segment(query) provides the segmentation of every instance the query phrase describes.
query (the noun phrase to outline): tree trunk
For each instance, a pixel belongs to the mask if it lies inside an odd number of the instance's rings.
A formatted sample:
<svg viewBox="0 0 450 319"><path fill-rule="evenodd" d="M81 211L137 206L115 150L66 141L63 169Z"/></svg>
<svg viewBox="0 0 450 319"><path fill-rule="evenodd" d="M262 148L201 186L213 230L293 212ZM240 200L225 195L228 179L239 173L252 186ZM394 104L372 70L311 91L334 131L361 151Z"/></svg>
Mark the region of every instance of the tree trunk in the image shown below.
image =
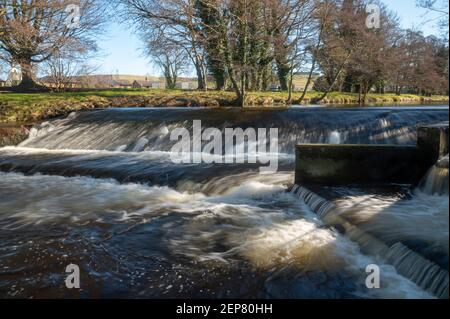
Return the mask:
<svg viewBox="0 0 450 319"><path fill-rule="evenodd" d="M173 77L167 76L166 77L166 88L170 90L172 90L176 88L176 86L172 78Z"/></svg>
<svg viewBox="0 0 450 319"><path fill-rule="evenodd" d="M280 87L282 91L288 91L288 78L290 70L290 66L286 63L279 61L277 61L277 70L278 78L280 83Z"/></svg>
<svg viewBox="0 0 450 319"><path fill-rule="evenodd" d="M199 90L205 90L206 88L203 73L198 66L197 68L196 66L197 71L197 75L198 87Z"/></svg>
<svg viewBox="0 0 450 319"><path fill-rule="evenodd" d="M287 104L292 104L292 99L293 83L293 74L294 73L290 72L289 78L288 95Z"/></svg>
<svg viewBox="0 0 450 319"><path fill-rule="evenodd" d="M17 86L13 88L15 91L20 92L29 92L44 91L48 91L48 89L36 83L33 78L33 74L31 62L31 59L23 59L19 62L20 68L21 66L22 79L21 83Z"/></svg>
<svg viewBox="0 0 450 319"><path fill-rule="evenodd" d="M246 98L247 92L246 87L247 83L247 77L245 73L244 73L241 78L241 88L238 100L239 106L243 108L244 107L246 106Z"/></svg>
<svg viewBox="0 0 450 319"><path fill-rule="evenodd" d="M225 72L222 70L215 70L214 73L214 77L216 84L216 90L223 91L221 90L225 90L226 83Z"/></svg>
<svg viewBox="0 0 450 319"><path fill-rule="evenodd" d="M270 76L269 67L267 66L263 69L261 83L261 88L263 91L267 91L269 84L269 78Z"/></svg>
<svg viewBox="0 0 450 319"><path fill-rule="evenodd" d="M361 105L362 104L361 93L361 85L359 85L358 98L358 104Z"/></svg>
<svg viewBox="0 0 450 319"><path fill-rule="evenodd" d="M313 62L309 73L305 88L304 89L300 98L299 103L300 104L302 103L305 97L309 86L311 82L312 77L315 67L316 63L316 59L314 58L313 57Z"/></svg>
<svg viewBox="0 0 450 319"><path fill-rule="evenodd" d="M365 106L366 104L367 95L369 90L370 90L369 87L369 83L368 85L366 81L364 84L362 94L363 92L362 101L362 105Z"/></svg>
<svg viewBox="0 0 450 319"><path fill-rule="evenodd" d="M355 92L354 87L354 80L352 74L345 76L343 85L342 86L342 92L350 93L354 93Z"/></svg>
<svg viewBox="0 0 450 319"><path fill-rule="evenodd" d="M318 103L320 102L328 95L335 85L341 74L348 62L353 52L354 51L350 51L346 57L343 64L341 66L339 70L335 76L329 87L319 98L313 99L313 103Z"/></svg>
<svg viewBox="0 0 450 319"><path fill-rule="evenodd" d="M326 91L318 98L313 99L312 101L313 103L317 103L321 102L324 98L326 98L329 93L330 93L332 89L335 85L344 67L343 65L336 75L332 82Z"/></svg>
<svg viewBox="0 0 450 319"><path fill-rule="evenodd" d="M196 62L194 63L195 67L197 76L198 90L205 90L207 89L206 82L206 75L204 71L204 67L202 63L198 57L196 56L194 61Z"/></svg>
<svg viewBox="0 0 450 319"><path fill-rule="evenodd" d="M367 102L367 96L368 92L366 91L364 91L363 94L363 98L362 105L365 106Z"/></svg>
<svg viewBox="0 0 450 319"><path fill-rule="evenodd" d="M28 61L24 62L22 62L20 63L22 75L22 80L20 84L20 85L25 86L34 86L34 84L36 84L33 79L32 68L31 63Z"/></svg>

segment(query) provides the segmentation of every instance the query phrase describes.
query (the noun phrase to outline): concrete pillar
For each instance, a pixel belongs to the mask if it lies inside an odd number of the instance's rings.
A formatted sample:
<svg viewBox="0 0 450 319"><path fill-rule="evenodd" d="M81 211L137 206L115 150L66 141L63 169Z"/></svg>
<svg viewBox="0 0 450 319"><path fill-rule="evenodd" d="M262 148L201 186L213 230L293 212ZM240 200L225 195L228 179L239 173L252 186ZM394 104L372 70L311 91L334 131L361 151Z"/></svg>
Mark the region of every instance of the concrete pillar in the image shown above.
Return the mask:
<svg viewBox="0 0 450 319"><path fill-rule="evenodd" d="M421 154L421 158L423 165L429 168L433 166L439 159L441 157L448 154L449 142L449 123L441 123L434 125L422 126L418 128L418 137L417 144L420 150Z"/></svg>
<svg viewBox="0 0 450 319"><path fill-rule="evenodd" d="M319 145L298 145L296 151L296 183L302 185L318 185L385 184L393 183L417 185L430 168L436 164L438 160L449 152L449 127L448 122L435 125L418 127L418 137L417 146L381 145L331 145L327 144Z"/></svg>
<svg viewBox="0 0 450 319"><path fill-rule="evenodd" d="M441 130L440 147L440 157L442 157L448 154L449 154L449 130L447 126L447 129L445 129Z"/></svg>
<svg viewBox="0 0 450 319"><path fill-rule="evenodd" d="M302 185L349 185L353 184L364 185L370 184L377 185L393 183L404 184L408 184L417 183L426 171L422 168L420 158L419 148L415 146L377 145L326 145L309 144L307 145L298 145L296 151L296 183Z"/></svg>

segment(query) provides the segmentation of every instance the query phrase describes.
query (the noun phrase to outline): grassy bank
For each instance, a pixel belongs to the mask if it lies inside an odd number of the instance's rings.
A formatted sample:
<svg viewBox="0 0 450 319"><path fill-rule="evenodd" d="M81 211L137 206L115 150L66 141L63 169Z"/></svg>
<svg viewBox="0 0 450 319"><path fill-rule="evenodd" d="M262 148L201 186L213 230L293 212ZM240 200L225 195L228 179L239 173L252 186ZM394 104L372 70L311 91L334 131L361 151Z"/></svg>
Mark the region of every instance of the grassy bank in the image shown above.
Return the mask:
<svg viewBox="0 0 450 319"><path fill-rule="evenodd" d="M229 106L235 104L235 95L231 92L221 92L215 91L203 92L197 91L118 89L91 91L82 92L22 94L14 93L0 93L0 123L11 122L32 122L66 115L70 112L87 109L114 107L172 107L183 106L187 107L204 106L212 107ZM423 97L415 95L404 95L398 96L394 94L368 94L368 103L412 103L448 101L448 96L441 96ZM249 93L248 100L249 107L256 106L286 106L287 93L277 92L259 92L257 93ZM331 93L321 103L336 104L356 104L358 100L358 94ZM304 100L304 104L308 104L313 99L321 94L314 92L309 92ZM300 95L296 92L293 97L293 104L298 104Z"/></svg>

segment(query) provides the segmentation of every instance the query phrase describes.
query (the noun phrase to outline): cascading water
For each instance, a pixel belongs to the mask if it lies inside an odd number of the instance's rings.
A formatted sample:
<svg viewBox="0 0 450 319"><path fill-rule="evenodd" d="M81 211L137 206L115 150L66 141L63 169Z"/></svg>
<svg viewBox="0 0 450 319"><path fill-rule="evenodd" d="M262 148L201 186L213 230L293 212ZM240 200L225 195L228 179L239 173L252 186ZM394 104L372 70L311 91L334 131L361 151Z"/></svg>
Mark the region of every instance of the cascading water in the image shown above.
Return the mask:
<svg viewBox="0 0 450 319"><path fill-rule="evenodd" d="M286 191L294 182L294 146L299 143L332 143L415 144L417 125L439 122L448 118L448 108L326 109L322 108L278 110L196 109L127 109L84 112L44 124L31 131L30 138L19 146L0 149L0 289L0 297L198 297L349 298L429 298L434 297L374 255L364 254L356 243L321 222L311 208ZM183 126L191 131L193 120L202 120L203 128L214 127L223 131L228 127L279 128L279 173L261 176L257 164L174 164L169 157L174 142L170 140L170 132ZM72 262L79 265L85 279L81 295L74 295L64 287L65 267ZM383 270L382 289L369 290L365 286L366 266L377 262ZM441 253L442 239L424 234L418 237L419 246L425 239L435 241L430 251L416 249L442 266L446 259ZM389 226L384 237L397 236ZM403 215L409 214L408 207L399 208ZM437 223L448 225L448 220L440 219ZM419 204L423 199L414 197Z"/></svg>
<svg viewBox="0 0 450 319"><path fill-rule="evenodd" d="M170 151L175 142L170 141L170 131L182 127L191 130L193 120L202 120L202 126L218 128L223 131L226 127L255 128L279 128L280 151L292 154L296 144L301 143L412 144L416 142L417 124L443 122L449 111L442 109L427 110L410 108L406 110L384 109L329 109L313 108L311 109L294 109L271 111L224 109L180 109L122 110L94 111L72 115L67 119L50 123L45 123L33 131L29 139L20 145L24 147L55 149L123 151L128 152L153 151Z"/></svg>
<svg viewBox="0 0 450 319"><path fill-rule="evenodd" d="M440 159L430 170L427 175L424 179L421 184L421 189L424 193L434 195L432 194L443 195L449 195L449 154Z"/></svg>
<svg viewBox="0 0 450 319"><path fill-rule="evenodd" d="M347 196L334 201L329 201L296 184L291 191L293 195L297 196L314 211L325 224L338 229L360 245L363 252L371 255L378 256L395 267L398 273L405 276L427 291L441 298L448 298L449 290L448 257L448 197L446 203L438 205L432 205L419 196L408 199L402 199L396 198L391 195L378 196L357 194L357 192L346 189ZM434 259L438 264L425 258L424 256ZM414 206L416 210L425 209L424 211L410 211ZM418 224L427 229L417 229ZM410 247L419 250L421 254L414 251ZM397 230L392 232L392 226ZM400 208L393 208L396 204ZM437 218L431 222L430 218ZM402 241L410 246L405 246Z"/></svg>

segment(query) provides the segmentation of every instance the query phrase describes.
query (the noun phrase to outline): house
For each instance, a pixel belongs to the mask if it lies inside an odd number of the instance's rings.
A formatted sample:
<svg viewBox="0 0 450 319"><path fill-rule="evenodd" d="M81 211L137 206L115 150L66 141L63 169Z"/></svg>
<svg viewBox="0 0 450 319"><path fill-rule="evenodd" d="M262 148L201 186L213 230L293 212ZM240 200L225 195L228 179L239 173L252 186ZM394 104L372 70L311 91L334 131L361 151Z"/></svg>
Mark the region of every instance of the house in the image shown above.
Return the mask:
<svg viewBox="0 0 450 319"><path fill-rule="evenodd" d="M14 65L8 74L8 77L6 81L6 86L10 87L19 85L22 80L22 76L21 71L18 70Z"/></svg>
<svg viewBox="0 0 450 319"><path fill-rule="evenodd" d="M116 80L114 79L109 82L109 86L112 88L131 88L133 87L133 83L131 81L125 80Z"/></svg>
<svg viewBox="0 0 450 319"><path fill-rule="evenodd" d="M163 89L165 88L165 84L160 82L152 82L151 84L151 88L154 89Z"/></svg>
<svg viewBox="0 0 450 319"><path fill-rule="evenodd" d="M132 88L135 89L142 88L141 84L137 81L135 80L132 85Z"/></svg>
<svg viewBox="0 0 450 319"><path fill-rule="evenodd" d="M176 83L176 87L177 89L186 90L194 90L198 88L198 83L190 80L186 78L182 78L181 81Z"/></svg>
<svg viewBox="0 0 450 319"><path fill-rule="evenodd" d="M135 80L132 85L132 88L136 89L139 88L153 88L153 83L149 81L145 80Z"/></svg>

